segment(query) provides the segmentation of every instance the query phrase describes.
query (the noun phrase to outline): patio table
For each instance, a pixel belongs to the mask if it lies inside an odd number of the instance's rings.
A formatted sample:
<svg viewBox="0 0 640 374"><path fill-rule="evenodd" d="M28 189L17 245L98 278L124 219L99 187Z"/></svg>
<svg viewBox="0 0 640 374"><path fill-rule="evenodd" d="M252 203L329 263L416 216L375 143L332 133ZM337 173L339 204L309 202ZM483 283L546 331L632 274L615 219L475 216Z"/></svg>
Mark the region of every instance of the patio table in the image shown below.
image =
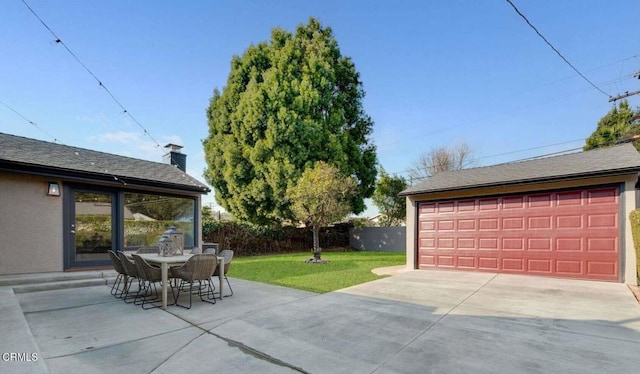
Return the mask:
<svg viewBox="0 0 640 374"><path fill-rule="evenodd" d="M154 253L152 254L140 254L138 255L151 264L160 265L161 269L162 285L162 308L167 309L167 296L168 274L168 268L172 266L179 266L184 264L194 254L187 254L175 256L162 256ZM218 265L220 269L218 277L219 279L220 294L222 298L223 292L224 266L224 257L217 256Z"/></svg>

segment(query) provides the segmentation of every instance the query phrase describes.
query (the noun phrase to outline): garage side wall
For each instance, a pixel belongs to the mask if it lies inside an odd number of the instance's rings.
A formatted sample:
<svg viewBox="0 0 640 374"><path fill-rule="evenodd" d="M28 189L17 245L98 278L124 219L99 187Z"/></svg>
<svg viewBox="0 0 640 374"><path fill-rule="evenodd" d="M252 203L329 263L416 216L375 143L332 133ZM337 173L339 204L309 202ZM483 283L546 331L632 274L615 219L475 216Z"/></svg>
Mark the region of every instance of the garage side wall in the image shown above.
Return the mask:
<svg viewBox="0 0 640 374"><path fill-rule="evenodd" d="M49 179L38 177L0 172L0 274L14 274L44 272L54 272L63 270L62 257L63 244L62 231L62 196L56 197L47 196L47 192Z"/></svg>
<svg viewBox="0 0 640 374"><path fill-rule="evenodd" d="M635 190L636 178L631 178L625 182L622 213L623 216L621 221L624 222L623 231L623 238L622 242L623 250L622 267L623 282L630 284L637 284L637 259L632 236L631 225L629 219L630 213L638 206L637 195Z"/></svg>
<svg viewBox="0 0 640 374"><path fill-rule="evenodd" d="M416 260L417 252L417 215L416 208L417 206L415 196L408 196L406 199L406 217L405 221L406 223L406 265L407 269L417 269L417 258Z"/></svg>

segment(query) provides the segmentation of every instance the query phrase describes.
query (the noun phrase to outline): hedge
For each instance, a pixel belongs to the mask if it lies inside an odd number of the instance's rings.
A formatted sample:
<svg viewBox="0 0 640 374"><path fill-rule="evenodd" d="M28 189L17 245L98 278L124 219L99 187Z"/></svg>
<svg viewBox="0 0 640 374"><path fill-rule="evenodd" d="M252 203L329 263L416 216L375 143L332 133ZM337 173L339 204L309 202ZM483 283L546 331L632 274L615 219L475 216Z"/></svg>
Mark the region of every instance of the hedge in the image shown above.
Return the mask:
<svg viewBox="0 0 640 374"><path fill-rule="evenodd" d="M311 230L306 228L299 228L288 226L278 228L263 226L256 226L244 223L224 221L204 221L203 226L203 242L209 242L218 243L220 249L233 249L236 255L240 256L261 254L284 253L307 251L312 251L313 241ZM340 224L330 227L323 228L320 232L320 246L327 249L332 248L344 248L349 246L349 224Z"/></svg>

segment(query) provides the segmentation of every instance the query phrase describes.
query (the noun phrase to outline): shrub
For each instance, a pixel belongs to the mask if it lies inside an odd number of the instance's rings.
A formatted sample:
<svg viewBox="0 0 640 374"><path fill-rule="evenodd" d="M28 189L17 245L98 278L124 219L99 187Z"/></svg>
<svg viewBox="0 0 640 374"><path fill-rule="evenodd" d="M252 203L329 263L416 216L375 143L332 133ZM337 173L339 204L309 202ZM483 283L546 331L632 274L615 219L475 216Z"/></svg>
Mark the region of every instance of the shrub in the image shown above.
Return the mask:
<svg viewBox="0 0 640 374"><path fill-rule="evenodd" d="M238 256L277 253L288 253L312 250L313 241L311 230L306 228L298 228L290 226L281 227L257 226L245 223L222 221L204 221L202 228L204 242L210 242L219 243L221 249L233 249ZM323 248L348 247L348 225L337 225L332 227L324 228L320 231L320 244Z"/></svg>
<svg viewBox="0 0 640 374"><path fill-rule="evenodd" d="M636 209L630 213L630 217L629 217L631 225L633 241L636 253L636 259L637 273L636 271L637 279L637 284L640 284L640 209Z"/></svg>

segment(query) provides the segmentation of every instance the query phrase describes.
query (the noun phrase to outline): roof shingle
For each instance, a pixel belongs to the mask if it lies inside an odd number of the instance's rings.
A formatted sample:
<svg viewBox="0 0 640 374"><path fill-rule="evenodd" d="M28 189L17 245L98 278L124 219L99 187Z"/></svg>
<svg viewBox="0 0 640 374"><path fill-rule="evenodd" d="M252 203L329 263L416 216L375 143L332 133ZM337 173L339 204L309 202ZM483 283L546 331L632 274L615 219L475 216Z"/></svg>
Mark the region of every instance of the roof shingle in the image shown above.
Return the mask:
<svg viewBox="0 0 640 374"><path fill-rule="evenodd" d="M207 186L190 176L173 165L158 162L154 162L53 143L8 134L0 133L0 164L6 164L40 167L61 173L85 173L90 175L111 178L115 177L126 182L128 179L144 183L170 185L183 189L194 191L206 192L210 190Z"/></svg>
<svg viewBox="0 0 640 374"><path fill-rule="evenodd" d="M401 192L401 196L485 187L502 186L508 185L600 176L609 175L616 175L640 171L640 155L631 143L626 143L617 146L526 161L507 163L484 167L465 169L440 173Z"/></svg>

